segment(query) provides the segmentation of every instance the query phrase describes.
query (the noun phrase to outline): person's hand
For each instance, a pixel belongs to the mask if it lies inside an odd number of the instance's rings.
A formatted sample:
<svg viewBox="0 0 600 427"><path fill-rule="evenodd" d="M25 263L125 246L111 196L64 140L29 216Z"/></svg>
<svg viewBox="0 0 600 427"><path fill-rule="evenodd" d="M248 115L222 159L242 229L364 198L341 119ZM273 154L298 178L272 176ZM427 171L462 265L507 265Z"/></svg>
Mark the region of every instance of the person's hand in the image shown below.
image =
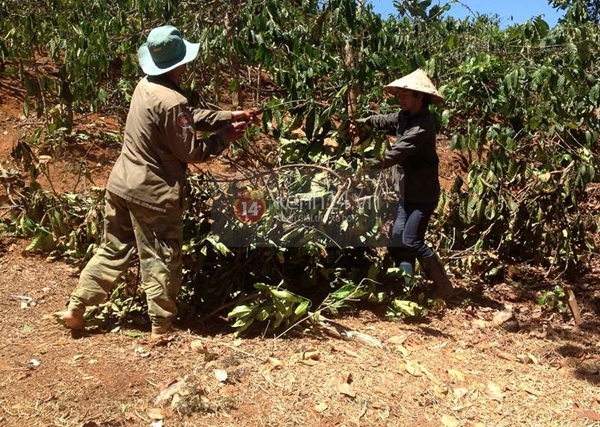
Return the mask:
<svg viewBox="0 0 600 427"><path fill-rule="evenodd" d="M247 121L235 121L225 126L225 127L218 131L219 137L228 142L234 142L238 140L243 137L245 132L247 128Z"/></svg>
<svg viewBox="0 0 600 427"><path fill-rule="evenodd" d="M232 122L241 121L256 125L260 125L260 115L262 112L261 110L253 109L246 109L248 110L232 111Z"/></svg>
<svg viewBox="0 0 600 427"><path fill-rule="evenodd" d="M372 158L365 158L362 165L363 169L374 169L381 168L382 163L380 160Z"/></svg>
<svg viewBox="0 0 600 427"><path fill-rule="evenodd" d="M348 128L348 132L352 137L359 135L360 130L359 126L355 123L350 123Z"/></svg>

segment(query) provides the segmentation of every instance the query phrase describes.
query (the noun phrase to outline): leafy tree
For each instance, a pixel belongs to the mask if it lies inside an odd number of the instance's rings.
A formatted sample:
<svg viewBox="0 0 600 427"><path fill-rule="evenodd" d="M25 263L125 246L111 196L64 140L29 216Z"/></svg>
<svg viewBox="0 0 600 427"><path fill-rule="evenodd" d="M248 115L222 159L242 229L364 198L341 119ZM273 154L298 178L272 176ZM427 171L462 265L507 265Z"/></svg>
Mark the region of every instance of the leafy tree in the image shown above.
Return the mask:
<svg viewBox="0 0 600 427"><path fill-rule="evenodd" d="M549 0L549 2L553 7L564 10L567 10L567 14L578 20L587 21L600 22L600 0Z"/></svg>

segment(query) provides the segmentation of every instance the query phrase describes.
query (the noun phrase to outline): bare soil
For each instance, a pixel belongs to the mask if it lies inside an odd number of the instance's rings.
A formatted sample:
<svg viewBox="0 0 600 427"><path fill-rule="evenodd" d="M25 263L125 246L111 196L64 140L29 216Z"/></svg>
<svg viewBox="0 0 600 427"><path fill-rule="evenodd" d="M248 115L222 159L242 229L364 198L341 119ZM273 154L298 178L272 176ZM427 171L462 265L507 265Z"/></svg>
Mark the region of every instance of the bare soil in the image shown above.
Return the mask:
<svg viewBox="0 0 600 427"><path fill-rule="evenodd" d="M382 307L373 306L345 314L334 322L352 332L351 336L337 335L329 328L313 331L292 331L279 338L261 335L237 340L223 320L206 325L189 325L166 342L151 342L148 329L118 328L112 331L94 330L77 336L57 324L52 314L64 309L68 296L75 286L80 269L47 256L24 251L29 242L5 237L0 247L0 426L221 426L453 426L476 427L526 426L600 426L600 341L598 325L600 266L574 283L564 283L575 291L582 311L583 325L577 328L570 316L544 311L535 303L541 292L553 287L538 270L524 269L511 276L511 282L485 286L475 305L457 308L410 323L385 318ZM87 184L73 164L82 164L90 170L95 185L103 186L117 151L96 137L98 129L112 128L117 134L122 124L120 118L89 116L78 118L78 126L90 128L90 138L67 152L70 157L54 159L50 167L56 191L79 191ZM29 132L36 125L22 115L22 92L13 81L0 84L0 165L6 169L13 166L10 153L21 132ZM447 147L442 147L442 177L452 177L456 165ZM515 317L502 323L501 313L511 310ZM0 204L6 202L6 194L0 194Z"/></svg>

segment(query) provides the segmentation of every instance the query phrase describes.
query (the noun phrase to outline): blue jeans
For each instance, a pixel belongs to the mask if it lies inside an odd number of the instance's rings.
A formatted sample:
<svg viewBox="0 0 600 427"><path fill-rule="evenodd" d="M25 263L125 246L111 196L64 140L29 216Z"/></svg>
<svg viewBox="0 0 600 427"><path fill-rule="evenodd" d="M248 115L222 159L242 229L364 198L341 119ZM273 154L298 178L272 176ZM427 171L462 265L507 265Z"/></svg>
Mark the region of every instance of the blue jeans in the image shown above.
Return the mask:
<svg viewBox="0 0 600 427"><path fill-rule="evenodd" d="M426 258L434 255L434 251L425 244L425 234L431 217L438 203L415 203L405 202L399 204L396 218L391 231L391 238L392 246L389 251L398 263L403 261L410 262L414 267L415 258Z"/></svg>

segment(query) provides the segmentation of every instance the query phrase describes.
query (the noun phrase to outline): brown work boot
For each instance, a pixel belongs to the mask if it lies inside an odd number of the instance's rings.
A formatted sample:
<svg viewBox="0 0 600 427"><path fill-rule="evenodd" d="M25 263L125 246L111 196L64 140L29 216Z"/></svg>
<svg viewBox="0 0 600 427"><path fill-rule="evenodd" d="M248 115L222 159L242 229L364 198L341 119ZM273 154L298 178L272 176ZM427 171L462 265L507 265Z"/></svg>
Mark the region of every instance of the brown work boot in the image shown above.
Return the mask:
<svg viewBox="0 0 600 427"><path fill-rule="evenodd" d="M83 330L85 326L84 315L80 311L69 309L62 314L61 319L64 322L65 326L73 330Z"/></svg>

